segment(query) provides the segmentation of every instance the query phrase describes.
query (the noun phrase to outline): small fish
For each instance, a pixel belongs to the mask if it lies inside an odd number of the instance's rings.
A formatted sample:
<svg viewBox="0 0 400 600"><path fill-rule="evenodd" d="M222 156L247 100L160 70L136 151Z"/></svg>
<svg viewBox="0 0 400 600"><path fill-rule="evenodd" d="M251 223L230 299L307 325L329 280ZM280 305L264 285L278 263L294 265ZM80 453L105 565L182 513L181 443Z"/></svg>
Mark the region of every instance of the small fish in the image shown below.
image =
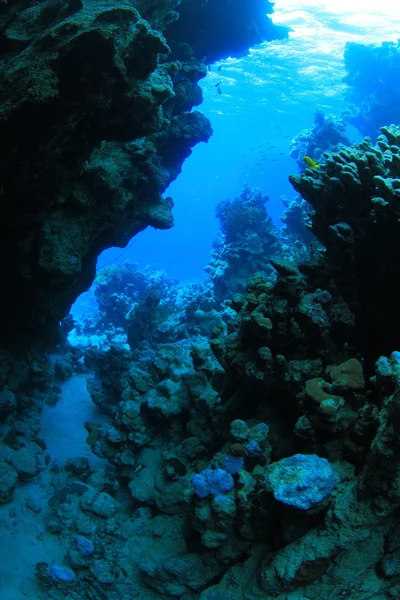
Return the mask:
<svg viewBox="0 0 400 600"><path fill-rule="evenodd" d="M278 153L281 155L285 155L287 153L283 152Z"/></svg>
<svg viewBox="0 0 400 600"><path fill-rule="evenodd" d="M218 65L217 71L221 71L222 67L221 64L219 67Z"/></svg>
<svg viewBox="0 0 400 600"><path fill-rule="evenodd" d="M221 96L222 92L221 87L218 87L217 90L218 94L220 94Z"/></svg>
<svg viewBox="0 0 400 600"><path fill-rule="evenodd" d="M207 65L209 66L207 68L209 72L213 70L212 69L211 65Z"/></svg>
<svg viewBox="0 0 400 600"><path fill-rule="evenodd" d="M216 86L214 87L219 87L221 85L222 81L220 81L214 85Z"/></svg>
<svg viewBox="0 0 400 600"><path fill-rule="evenodd" d="M308 156L305 156L303 159L305 164L312 169L317 170L319 169L319 164L314 160Z"/></svg>

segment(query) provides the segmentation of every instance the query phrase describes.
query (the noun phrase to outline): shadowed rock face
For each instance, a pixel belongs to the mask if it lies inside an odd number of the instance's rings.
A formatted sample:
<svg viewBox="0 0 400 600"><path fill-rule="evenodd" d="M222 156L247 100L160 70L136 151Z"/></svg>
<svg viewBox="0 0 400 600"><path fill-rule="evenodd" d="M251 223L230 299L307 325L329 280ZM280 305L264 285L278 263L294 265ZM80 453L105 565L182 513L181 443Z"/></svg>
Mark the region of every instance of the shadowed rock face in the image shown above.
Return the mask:
<svg viewBox="0 0 400 600"><path fill-rule="evenodd" d="M197 81L206 75L206 67L195 58L204 53L187 27L187 16L196 3L171 0L152 1L50 0L31 2L24 0L8 3L3 0L0 4L0 41L2 52L0 63L0 141L2 160L0 246L6 287L3 291L0 329L4 335L17 333L29 338L53 333L77 296L90 286L94 276L96 258L101 251L111 246L124 246L132 236L149 226L166 229L172 226L172 199L162 199L162 194L179 172L194 145L209 138L212 132L208 120L198 112L187 112L203 101ZM170 44L176 48L193 43L195 48L182 60L171 60ZM220 58L227 55L225 47L210 37L210 58ZM206 19L211 19L210 6L228 4L221 1L205 3ZM266 3L248 2L249 14ZM245 37L247 43L261 41L247 33ZM237 51L244 51L244 39L239 37ZM177 10L183 10L185 17L180 21ZM270 23L261 33L272 32ZM219 29L219 39L225 33Z"/></svg>

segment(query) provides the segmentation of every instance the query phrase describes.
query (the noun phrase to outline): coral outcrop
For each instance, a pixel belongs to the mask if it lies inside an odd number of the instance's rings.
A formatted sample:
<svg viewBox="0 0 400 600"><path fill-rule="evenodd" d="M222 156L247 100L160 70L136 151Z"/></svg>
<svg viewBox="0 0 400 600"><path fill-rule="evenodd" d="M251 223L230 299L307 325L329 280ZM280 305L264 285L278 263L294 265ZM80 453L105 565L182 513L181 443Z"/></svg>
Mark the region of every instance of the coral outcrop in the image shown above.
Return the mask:
<svg viewBox="0 0 400 600"><path fill-rule="evenodd" d="M211 260L206 269L212 283L216 297L221 301L237 292L242 292L250 275L256 271L272 273L268 261L269 257L278 253L279 249L278 233L266 210L266 204L269 198L262 194L260 190L246 185L239 196L232 199L226 199L219 202L216 207L216 215L220 224L221 236L214 242Z"/></svg>
<svg viewBox="0 0 400 600"><path fill-rule="evenodd" d="M290 177L293 186L313 208L311 215L312 231L326 249L324 255L326 274L334 280L332 292L338 298L342 297L356 316L356 330L357 346L367 359L370 355L374 361L377 354L390 354L396 346L400 333L397 304L397 295L393 293L393 284L399 279L400 273L397 258L400 250L398 198L400 194L400 129L393 125L383 128L375 146L368 137L362 142L325 156L326 164L321 165L318 171L307 169L304 175Z"/></svg>
<svg viewBox="0 0 400 600"><path fill-rule="evenodd" d="M84 312L79 314L72 324L72 330L69 334L69 342L74 346L82 347L87 346L105 349L113 345L129 344L133 348L164 342L170 342L198 335L208 335L215 326L220 325L231 318L232 312L227 306L220 310L212 288L209 283L181 285L175 280L169 277L165 271L157 269L151 264L140 270L132 261L126 261L121 265L105 267L97 276L93 287L84 304ZM57 361L56 367L60 366Z"/></svg>

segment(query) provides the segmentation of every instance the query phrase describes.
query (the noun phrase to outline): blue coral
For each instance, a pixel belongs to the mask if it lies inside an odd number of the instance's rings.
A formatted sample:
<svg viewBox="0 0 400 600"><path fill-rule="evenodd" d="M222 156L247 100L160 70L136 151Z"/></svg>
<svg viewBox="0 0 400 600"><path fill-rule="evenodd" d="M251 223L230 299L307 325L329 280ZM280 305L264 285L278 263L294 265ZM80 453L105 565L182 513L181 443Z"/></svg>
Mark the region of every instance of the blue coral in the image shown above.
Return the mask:
<svg viewBox="0 0 400 600"><path fill-rule="evenodd" d="M226 471L231 474L235 474L236 473L244 467L244 458L241 456L236 456L226 455L224 458L224 466Z"/></svg>
<svg viewBox="0 0 400 600"><path fill-rule="evenodd" d="M263 451L257 441L251 440L251 441L247 443L245 447L246 453L248 456L255 457L261 456L263 453Z"/></svg>
<svg viewBox="0 0 400 600"><path fill-rule="evenodd" d="M76 576L74 572L70 568L55 564L50 569L50 574L53 580L58 582L67 583L74 583L76 580Z"/></svg>
<svg viewBox="0 0 400 600"><path fill-rule="evenodd" d="M234 482L230 473L223 469L217 469L213 470L208 468L193 476L192 481L195 493L200 498L205 498L210 495L217 496L229 492L234 486Z"/></svg>
<svg viewBox="0 0 400 600"><path fill-rule="evenodd" d="M92 541L83 536L76 536L75 541L78 552L80 553L82 557L87 557L93 554L94 550L94 545Z"/></svg>
<svg viewBox="0 0 400 600"><path fill-rule="evenodd" d="M321 458L314 454L307 455L297 454L287 458L283 459L272 464L268 476L269 481L275 498L282 503L296 507L300 509L307 510L317 505L328 497L335 487L338 481L337 475L327 459Z"/></svg>

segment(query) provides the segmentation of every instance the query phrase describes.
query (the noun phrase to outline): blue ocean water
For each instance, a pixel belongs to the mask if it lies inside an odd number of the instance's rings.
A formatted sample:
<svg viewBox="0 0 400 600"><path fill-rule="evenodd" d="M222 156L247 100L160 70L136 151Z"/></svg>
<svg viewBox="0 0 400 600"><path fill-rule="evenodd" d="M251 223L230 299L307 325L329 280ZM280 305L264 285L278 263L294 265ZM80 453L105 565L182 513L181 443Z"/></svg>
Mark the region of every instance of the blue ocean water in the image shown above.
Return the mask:
<svg viewBox="0 0 400 600"><path fill-rule="evenodd" d="M209 260L211 245L219 230L214 210L218 201L238 195L245 183L257 187L270 198L268 212L278 226L282 212L281 195L292 197L296 195L288 180L289 174L297 172L296 162L289 157L290 142L302 129L313 127L314 111L321 110L328 114L338 115L349 106L346 96L347 87L343 82L345 72L343 56L346 42L379 44L383 41L396 41L400 33L400 8L390 0L374 4L365 1L297 0L276 0L273 23L289 26L292 30L287 40L267 42L250 50L249 55L239 59L228 59L212 65L207 77L200 82L205 100L198 109L210 119L214 133L209 142L195 147L192 154L184 163L182 172L165 193L174 199L174 227L167 231L156 231L149 228L133 239L124 251L118 248L106 250L98 259L98 268L131 259L141 267L151 263L183 282L202 281L206 276L204 269ZM358 141L362 136L351 126L348 131L350 141ZM216 86L219 82L222 93L218 95Z"/></svg>

